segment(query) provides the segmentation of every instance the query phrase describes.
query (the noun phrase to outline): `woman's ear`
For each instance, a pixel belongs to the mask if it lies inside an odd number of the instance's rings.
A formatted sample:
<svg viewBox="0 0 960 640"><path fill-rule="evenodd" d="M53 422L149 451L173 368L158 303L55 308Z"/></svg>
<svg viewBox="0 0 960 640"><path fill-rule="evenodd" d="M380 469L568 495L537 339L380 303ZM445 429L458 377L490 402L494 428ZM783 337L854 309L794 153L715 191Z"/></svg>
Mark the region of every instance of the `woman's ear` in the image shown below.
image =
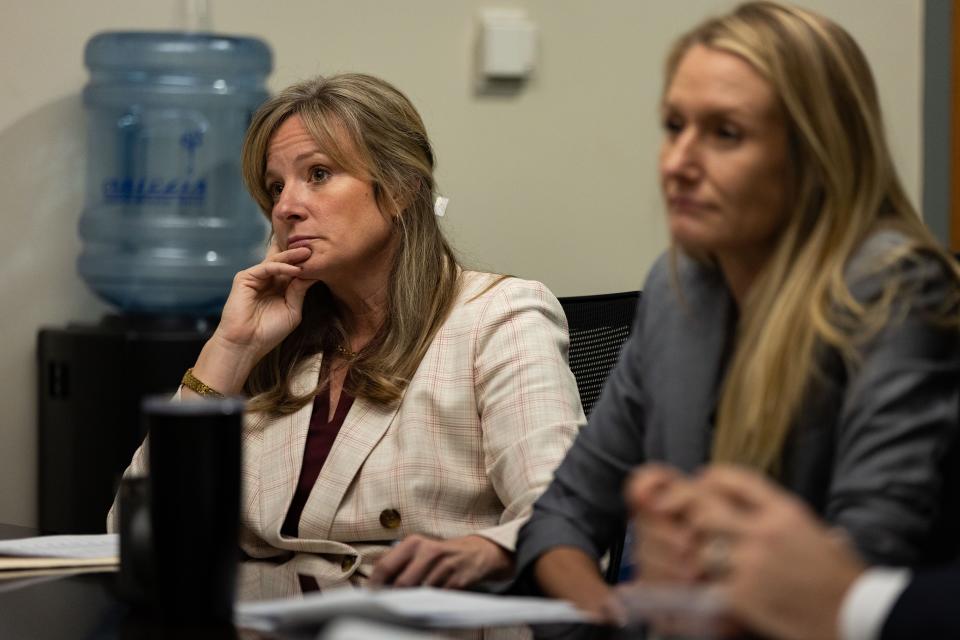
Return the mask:
<svg viewBox="0 0 960 640"><path fill-rule="evenodd" d="M420 190L422 184L420 178L414 178L408 188L404 189L401 193L397 194L396 203L401 214L411 206L415 200Z"/></svg>
<svg viewBox="0 0 960 640"><path fill-rule="evenodd" d="M418 191L406 189L399 193L391 195L383 186L375 181L372 186L375 199L382 213L388 216L396 223L400 223L400 218L413 202L417 192ZM416 182L418 187L420 182L417 178Z"/></svg>
<svg viewBox="0 0 960 640"><path fill-rule="evenodd" d="M372 192L376 203L383 214L392 218L396 218L399 213L389 195L388 191L378 182L372 182Z"/></svg>

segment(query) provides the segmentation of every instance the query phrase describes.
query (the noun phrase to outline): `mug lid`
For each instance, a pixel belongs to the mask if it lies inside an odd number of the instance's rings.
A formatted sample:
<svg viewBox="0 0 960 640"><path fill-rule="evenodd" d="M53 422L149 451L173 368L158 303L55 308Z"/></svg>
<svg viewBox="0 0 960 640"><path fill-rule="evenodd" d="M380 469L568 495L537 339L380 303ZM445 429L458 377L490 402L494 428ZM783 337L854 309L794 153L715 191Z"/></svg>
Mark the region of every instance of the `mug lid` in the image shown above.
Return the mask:
<svg viewBox="0 0 960 640"><path fill-rule="evenodd" d="M168 395L154 395L144 397L141 402L141 412L145 414L176 416L230 415L243 413L245 406L245 399L238 397L214 398L192 398L175 401Z"/></svg>

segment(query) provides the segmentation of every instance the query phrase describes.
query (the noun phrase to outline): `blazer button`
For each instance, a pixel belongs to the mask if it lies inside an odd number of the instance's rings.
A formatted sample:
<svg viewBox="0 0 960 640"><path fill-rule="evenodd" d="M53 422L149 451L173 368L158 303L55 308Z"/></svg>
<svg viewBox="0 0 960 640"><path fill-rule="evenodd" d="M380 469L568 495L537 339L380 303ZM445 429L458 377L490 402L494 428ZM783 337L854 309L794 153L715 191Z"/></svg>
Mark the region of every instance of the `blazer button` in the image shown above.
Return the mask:
<svg viewBox="0 0 960 640"><path fill-rule="evenodd" d="M395 529L399 527L401 523L401 517L399 512L395 509L384 509L379 516L379 521L382 526L389 529Z"/></svg>
<svg viewBox="0 0 960 640"><path fill-rule="evenodd" d="M341 563L341 567L342 571L347 571L351 569L354 563L354 556L343 556Z"/></svg>

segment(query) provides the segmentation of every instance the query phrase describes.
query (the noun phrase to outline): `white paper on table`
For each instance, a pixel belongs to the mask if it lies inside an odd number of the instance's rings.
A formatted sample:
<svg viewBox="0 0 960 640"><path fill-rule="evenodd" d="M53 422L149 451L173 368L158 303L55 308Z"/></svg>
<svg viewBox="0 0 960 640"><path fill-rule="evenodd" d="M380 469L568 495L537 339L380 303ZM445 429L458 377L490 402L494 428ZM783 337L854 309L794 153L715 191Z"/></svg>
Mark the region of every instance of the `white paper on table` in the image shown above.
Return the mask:
<svg viewBox="0 0 960 640"><path fill-rule="evenodd" d="M119 536L115 534L99 534L97 535L56 535L7 540L0 540L0 555L60 558L106 558L117 557L119 552Z"/></svg>
<svg viewBox="0 0 960 640"><path fill-rule="evenodd" d="M559 623L584 623L588 618L571 604L563 601L532 597L502 596L419 587L407 589L389 589L374 591L367 589L340 589L326 592L305 594L302 598L292 598L255 602L237 603L236 616L238 625L264 629L271 629L320 623L335 617L346 615L410 623L435 628L485 627L524 624Z"/></svg>
<svg viewBox="0 0 960 640"><path fill-rule="evenodd" d="M440 640L443 636L438 635L434 632L408 629L384 623L354 618L341 618L326 624L316 640Z"/></svg>
<svg viewBox="0 0 960 640"><path fill-rule="evenodd" d="M640 581L620 585L615 588L613 598L619 603L618 607L625 616L624 622L629 626L635 626L668 616L673 626L670 637L693 637L705 639L726 637L722 632L726 616L731 612L726 599L712 587L703 585L649 585ZM662 637L656 634L648 637Z"/></svg>
<svg viewBox="0 0 960 640"><path fill-rule="evenodd" d="M8 540L0 540L0 571L88 566L107 566L119 564L119 539L117 534L100 534L98 535L77 535L45 536Z"/></svg>

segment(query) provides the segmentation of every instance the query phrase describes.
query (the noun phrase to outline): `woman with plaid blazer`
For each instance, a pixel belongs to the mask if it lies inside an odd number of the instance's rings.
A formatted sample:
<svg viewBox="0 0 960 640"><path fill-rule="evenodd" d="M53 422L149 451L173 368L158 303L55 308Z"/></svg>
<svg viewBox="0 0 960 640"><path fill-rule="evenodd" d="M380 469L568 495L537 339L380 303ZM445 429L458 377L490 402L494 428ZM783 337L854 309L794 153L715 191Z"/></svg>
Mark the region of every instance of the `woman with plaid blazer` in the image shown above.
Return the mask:
<svg viewBox="0 0 960 640"><path fill-rule="evenodd" d="M584 421L576 385L567 363L566 319L556 298L540 283L462 270L437 224L446 200L434 197L433 152L419 116L407 98L386 82L366 75L347 74L295 84L268 101L253 118L243 149L244 180L273 227L267 259L236 276L219 325L183 381L180 396L246 394L250 399L245 423L241 544L247 555L258 558L314 554L297 560L320 582L370 578L374 584L460 586L511 576L516 533ZM137 452L127 473L144 473L143 446Z"/></svg>

